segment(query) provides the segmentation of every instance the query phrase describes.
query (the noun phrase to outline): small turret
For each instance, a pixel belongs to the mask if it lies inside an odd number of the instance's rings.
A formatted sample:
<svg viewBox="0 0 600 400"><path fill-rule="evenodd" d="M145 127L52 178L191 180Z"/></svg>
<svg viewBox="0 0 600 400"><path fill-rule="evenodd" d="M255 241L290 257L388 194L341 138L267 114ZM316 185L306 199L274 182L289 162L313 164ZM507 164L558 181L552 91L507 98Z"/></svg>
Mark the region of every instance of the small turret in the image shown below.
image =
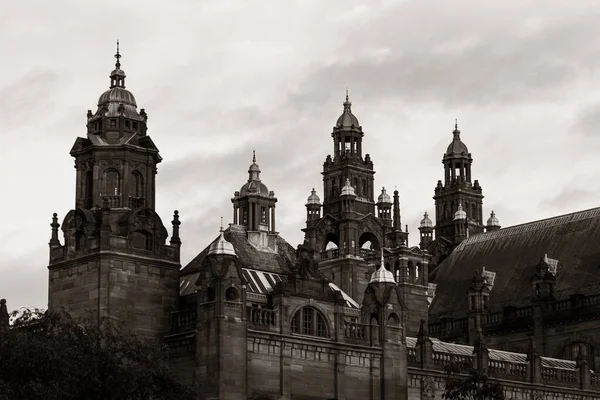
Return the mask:
<svg viewBox="0 0 600 400"><path fill-rule="evenodd" d="M320 199L316 193L315 187L314 189L313 187L311 193L307 200L306 206L307 210L307 222L320 219L321 215L320 211L322 206Z"/></svg>
<svg viewBox="0 0 600 400"><path fill-rule="evenodd" d="M462 204L459 203L458 209L454 215L453 221L455 229L454 241L456 245L463 240L468 237L468 222L466 213L463 209Z"/></svg>
<svg viewBox="0 0 600 400"><path fill-rule="evenodd" d="M379 194L377 205L379 218L385 220L385 224L392 225L392 216L391 211L392 205L392 201L391 197L387 193L384 186L380 195Z"/></svg>
<svg viewBox="0 0 600 400"><path fill-rule="evenodd" d="M385 268L385 264L383 252L382 248L381 255L381 259L380 266L371 276L369 284L378 283L391 283L397 285L393 275L391 271L390 271Z"/></svg>
<svg viewBox="0 0 600 400"><path fill-rule="evenodd" d="M433 240L433 229L434 231L433 223L429 217L426 211L423 218L420 222L419 230L420 234L420 249L425 250Z"/></svg>
<svg viewBox="0 0 600 400"><path fill-rule="evenodd" d="M501 227L494 211L491 211L491 213L490 217L487 221L486 227L486 231L488 232L500 229Z"/></svg>
<svg viewBox="0 0 600 400"><path fill-rule="evenodd" d="M237 257L237 255L234 246L224 238L224 232L223 223L221 222L220 232L220 236L217 241L213 242L210 246L209 251L207 255L209 256L218 255L226 255L230 256Z"/></svg>
<svg viewBox="0 0 600 400"><path fill-rule="evenodd" d="M354 201L357 196L354 187L351 186L349 178L348 180L347 178L345 184L341 191L340 197L342 200L342 212L348 212L353 211L354 207Z"/></svg>

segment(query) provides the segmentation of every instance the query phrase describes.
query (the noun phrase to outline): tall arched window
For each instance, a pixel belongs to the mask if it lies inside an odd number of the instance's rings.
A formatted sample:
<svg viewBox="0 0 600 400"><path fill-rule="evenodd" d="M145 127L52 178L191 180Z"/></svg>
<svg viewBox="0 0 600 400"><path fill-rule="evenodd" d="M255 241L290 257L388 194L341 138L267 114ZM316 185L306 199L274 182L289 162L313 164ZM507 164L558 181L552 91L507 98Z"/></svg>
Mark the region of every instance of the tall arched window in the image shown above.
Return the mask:
<svg viewBox="0 0 600 400"><path fill-rule="evenodd" d="M296 312L293 317L291 323L291 329L292 333L306 335L322 337L328 337L326 320L318 310L312 307L304 307Z"/></svg>
<svg viewBox="0 0 600 400"><path fill-rule="evenodd" d="M120 177L118 171L114 169L107 169L104 174L104 196L115 196L120 194Z"/></svg>
<svg viewBox="0 0 600 400"><path fill-rule="evenodd" d="M134 170L131 175L131 179L129 183L129 196L139 198L144 197L143 191L143 178L140 172Z"/></svg>

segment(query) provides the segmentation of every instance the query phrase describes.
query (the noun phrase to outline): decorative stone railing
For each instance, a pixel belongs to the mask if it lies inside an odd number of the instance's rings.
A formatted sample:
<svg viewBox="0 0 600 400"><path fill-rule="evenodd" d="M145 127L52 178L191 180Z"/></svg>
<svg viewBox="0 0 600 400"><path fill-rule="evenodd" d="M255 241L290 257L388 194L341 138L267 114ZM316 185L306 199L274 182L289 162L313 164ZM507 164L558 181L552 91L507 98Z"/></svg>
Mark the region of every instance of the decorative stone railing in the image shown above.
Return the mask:
<svg viewBox="0 0 600 400"><path fill-rule="evenodd" d="M184 332L193 330L195 327L197 314L196 309L189 309L185 310L177 311L171 313L172 327L173 334L174 333Z"/></svg>
<svg viewBox="0 0 600 400"><path fill-rule="evenodd" d="M345 322L343 328L345 337L349 338L362 339L367 339L367 333L370 326L368 325L352 322Z"/></svg>
<svg viewBox="0 0 600 400"><path fill-rule="evenodd" d="M248 319L251 324L266 327L278 327L278 309L269 309L253 307L247 307L247 311Z"/></svg>
<svg viewBox="0 0 600 400"><path fill-rule="evenodd" d="M111 208L117 208L121 207L121 196L106 196L102 198L104 204L105 199L108 203L108 206Z"/></svg>
<svg viewBox="0 0 600 400"><path fill-rule="evenodd" d="M321 260L325 260L338 258L339 256L339 249L330 249L332 250L327 250L320 253Z"/></svg>

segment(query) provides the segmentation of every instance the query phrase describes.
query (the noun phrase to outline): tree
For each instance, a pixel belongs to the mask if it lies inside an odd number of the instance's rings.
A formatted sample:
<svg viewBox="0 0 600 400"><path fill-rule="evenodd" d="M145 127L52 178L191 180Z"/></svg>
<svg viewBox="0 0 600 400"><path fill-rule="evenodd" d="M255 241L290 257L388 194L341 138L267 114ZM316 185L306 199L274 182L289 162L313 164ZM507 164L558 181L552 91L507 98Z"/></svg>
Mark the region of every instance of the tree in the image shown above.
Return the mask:
<svg viewBox="0 0 600 400"><path fill-rule="evenodd" d="M197 398L194 391L173 379L168 368L168 354L165 347L151 342L144 341L128 332L123 326L106 320L100 324L89 321L75 321L65 312L43 312L38 309L12 313L12 327L0 334L0 400L11 399L59 399L69 400L122 399L131 400L144 399L189 400Z"/></svg>
<svg viewBox="0 0 600 400"><path fill-rule="evenodd" d="M469 368L465 371L458 365L452 365L447 368L448 376L446 380L445 389L442 398L448 400L505 400L502 385L498 382L489 378L485 373L482 373L475 369Z"/></svg>

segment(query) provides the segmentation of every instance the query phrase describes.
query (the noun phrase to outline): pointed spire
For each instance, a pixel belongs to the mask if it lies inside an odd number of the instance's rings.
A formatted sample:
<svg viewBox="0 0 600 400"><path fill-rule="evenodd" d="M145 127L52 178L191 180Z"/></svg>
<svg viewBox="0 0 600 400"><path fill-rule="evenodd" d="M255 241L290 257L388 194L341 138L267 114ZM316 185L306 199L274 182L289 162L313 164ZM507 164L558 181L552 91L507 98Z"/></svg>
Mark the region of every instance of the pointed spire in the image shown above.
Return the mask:
<svg viewBox="0 0 600 400"><path fill-rule="evenodd" d="M110 75L111 82L110 89L117 87L125 88L124 80L126 76L124 72L121 68L120 58L122 57L119 50L119 42L117 39L117 50L114 56L116 59L115 68Z"/></svg>
<svg viewBox="0 0 600 400"><path fill-rule="evenodd" d="M174 213L172 223L173 229L173 233L171 238L170 243L173 246L181 246L181 241L179 235L179 227L181 223L179 219L179 214L178 210L175 210Z"/></svg>
<svg viewBox="0 0 600 400"><path fill-rule="evenodd" d="M116 58L116 63L115 65L117 69L120 69L121 66L120 61L121 56L119 50L119 40L117 40L116 44L117 46L116 53L114 57Z"/></svg>
<svg viewBox="0 0 600 400"><path fill-rule="evenodd" d="M453 133L454 139L455 140L460 140L460 130L458 128L457 118L455 118L455 125Z"/></svg>
<svg viewBox="0 0 600 400"><path fill-rule="evenodd" d="M351 104L352 104L349 100L349 95L348 88L346 88L346 92L345 101L343 104L345 113L351 113Z"/></svg>
<svg viewBox="0 0 600 400"><path fill-rule="evenodd" d="M256 154L255 150L253 150L253 154L252 163L248 170L249 176L249 182L252 181L260 181L260 172L261 172L260 168L256 163Z"/></svg>

